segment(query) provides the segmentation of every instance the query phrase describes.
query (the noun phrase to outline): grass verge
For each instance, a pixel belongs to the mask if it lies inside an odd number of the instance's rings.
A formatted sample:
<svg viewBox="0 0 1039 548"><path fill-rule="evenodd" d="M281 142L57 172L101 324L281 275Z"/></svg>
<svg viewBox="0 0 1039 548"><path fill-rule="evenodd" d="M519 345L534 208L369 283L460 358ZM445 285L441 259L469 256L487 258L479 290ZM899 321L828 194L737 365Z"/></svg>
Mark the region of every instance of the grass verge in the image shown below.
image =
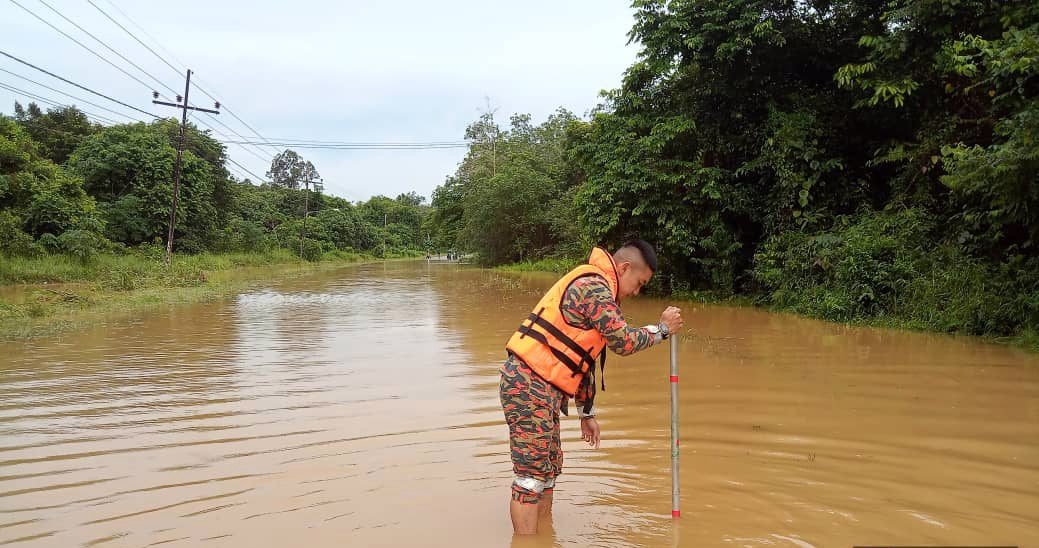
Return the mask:
<svg viewBox="0 0 1039 548"><path fill-rule="evenodd" d="M535 261L527 261L503 265L495 267L495 270L506 272L546 272L560 274L565 274L580 264L585 260L578 259L556 258L546 258Z"/></svg>
<svg viewBox="0 0 1039 548"><path fill-rule="evenodd" d="M675 291L671 296L674 300L730 306L759 308L776 312L791 313L801 316L828 321L834 321L821 315L800 310L794 307L763 304L753 296L743 295L723 295L716 292L702 291ZM844 324L888 328L922 332L946 333L964 335L964 333L953 330L936 330L932 326L914 320L887 315L883 316L860 318L839 322ZM541 272L557 274L565 274L582 261L575 259L545 259L537 261L530 261L499 266L495 270L506 272ZM1039 332L1027 330L1015 336L971 335L980 339L1008 344L1039 353Z"/></svg>
<svg viewBox="0 0 1039 548"><path fill-rule="evenodd" d="M0 257L0 340L28 339L51 335L91 325L110 317L131 314L170 305L211 301L226 297L261 282L300 275L375 259L367 255L341 252L328 253L319 261L303 261L288 251L276 250L264 253L209 254L174 256L172 268L166 269L161 259L134 254L122 255L101 255L86 261L60 255L31 258Z"/></svg>

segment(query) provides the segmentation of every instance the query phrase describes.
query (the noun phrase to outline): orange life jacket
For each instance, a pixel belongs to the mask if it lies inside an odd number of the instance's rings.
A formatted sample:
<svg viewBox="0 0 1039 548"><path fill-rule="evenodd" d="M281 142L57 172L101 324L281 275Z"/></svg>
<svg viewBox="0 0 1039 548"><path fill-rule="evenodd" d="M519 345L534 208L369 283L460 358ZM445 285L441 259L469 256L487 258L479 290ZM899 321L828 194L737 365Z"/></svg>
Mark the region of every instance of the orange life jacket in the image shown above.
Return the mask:
<svg viewBox="0 0 1039 548"><path fill-rule="evenodd" d="M525 362L533 371L568 395L575 394L585 374L594 374L595 357L605 358L606 338L594 328L587 329L569 324L562 314L561 305L568 288L578 278L594 275L605 279L610 289L612 298L616 299L619 285L619 277L613 257L604 249L597 247L592 250L587 264L580 265L565 275L551 287L509 340L506 346L507 350Z"/></svg>

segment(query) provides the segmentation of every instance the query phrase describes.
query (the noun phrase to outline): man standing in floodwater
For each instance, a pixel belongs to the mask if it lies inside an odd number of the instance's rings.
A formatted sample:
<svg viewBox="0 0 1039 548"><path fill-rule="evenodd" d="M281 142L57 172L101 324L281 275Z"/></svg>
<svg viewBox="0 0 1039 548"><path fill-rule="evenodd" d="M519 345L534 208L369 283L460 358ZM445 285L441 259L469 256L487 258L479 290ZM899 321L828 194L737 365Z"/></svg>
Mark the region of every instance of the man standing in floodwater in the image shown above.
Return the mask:
<svg viewBox="0 0 1039 548"><path fill-rule="evenodd" d="M660 318L660 323L639 328L628 327L617 302L625 298L637 295L658 267L653 247L643 240L634 240L625 244L612 255L602 248L593 249L587 264L579 266L558 280L534 308L507 343L508 357L501 368L500 397L510 435L510 450L514 473L510 510L514 531L519 534L537 533L539 517L550 515L555 481L561 472L563 459L560 437L560 412L566 415L569 398L574 397L580 417L582 438L597 449L600 445L600 431L593 406L595 391L594 372L596 357L600 360L600 375L605 365L605 347L622 356L638 352L666 339L684 325L679 308L667 306Z"/></svg>

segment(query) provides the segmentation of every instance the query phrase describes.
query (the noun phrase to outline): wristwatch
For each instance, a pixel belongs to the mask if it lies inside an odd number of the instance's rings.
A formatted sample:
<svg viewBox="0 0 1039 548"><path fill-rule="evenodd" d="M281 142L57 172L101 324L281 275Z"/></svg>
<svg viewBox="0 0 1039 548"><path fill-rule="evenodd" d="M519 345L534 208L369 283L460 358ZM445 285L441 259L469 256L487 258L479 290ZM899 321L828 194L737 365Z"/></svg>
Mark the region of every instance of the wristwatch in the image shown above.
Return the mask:
<svg viewBox="0 0 1039 548"><path fill-rule="evenodd" d="M661 323L654 325L647 325L645 328L655 335L658 334L661 336L661 340L667 340L670 334L667 325L661 322Z"/></svg>

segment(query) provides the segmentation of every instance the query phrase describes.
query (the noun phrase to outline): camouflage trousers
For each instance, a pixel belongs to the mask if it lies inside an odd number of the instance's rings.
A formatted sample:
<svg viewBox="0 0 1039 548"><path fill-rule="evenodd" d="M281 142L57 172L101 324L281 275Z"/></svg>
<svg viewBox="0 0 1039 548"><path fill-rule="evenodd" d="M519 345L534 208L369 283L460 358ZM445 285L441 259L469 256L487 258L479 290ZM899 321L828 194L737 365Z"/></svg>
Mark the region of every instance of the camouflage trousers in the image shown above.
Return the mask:
<svg viewBox="0 0 1039 548"><path fill-rule="evenodd" d="M524 503L536 504L541 499L541 492L521 485L524 477L547 483L544 492L550 492L556 477L561 473L563 460L560 437L560 408L566 396L557 388L532 371L522 360L510 355L501 368L500 397L509 431L511 461L517 481L512 484L512 499Z"/></svg>

